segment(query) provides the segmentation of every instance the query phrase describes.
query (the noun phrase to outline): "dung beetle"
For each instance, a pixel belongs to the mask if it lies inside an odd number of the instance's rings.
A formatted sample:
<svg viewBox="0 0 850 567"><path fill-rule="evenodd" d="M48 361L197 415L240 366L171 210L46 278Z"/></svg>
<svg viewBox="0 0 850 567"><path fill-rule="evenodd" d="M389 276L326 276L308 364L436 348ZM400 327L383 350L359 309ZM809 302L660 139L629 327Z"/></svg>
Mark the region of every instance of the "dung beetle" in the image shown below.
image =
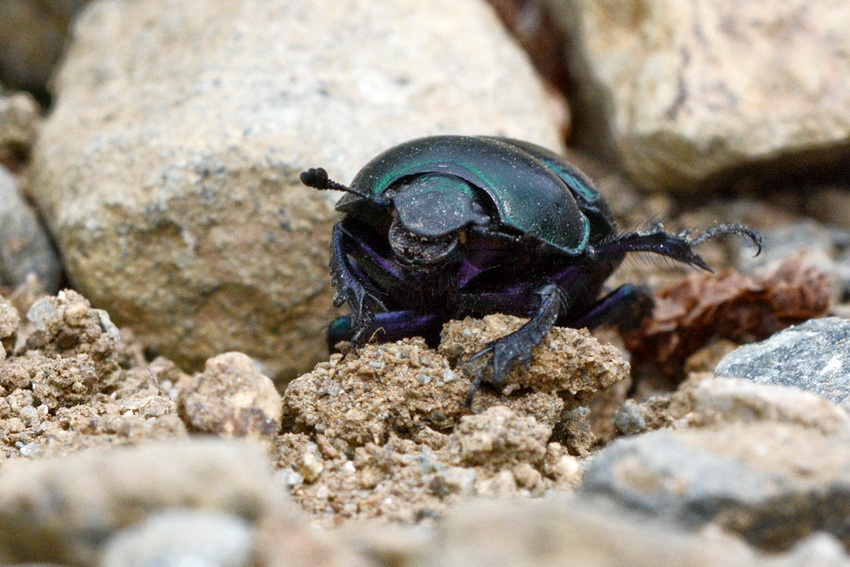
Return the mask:
<svg viewBox="0 0 850 567"><path fill-rule="evenodd" d="M709 271L709 266L692 248L710 238L730 234L748 237L761 249L760 234L740 224L717 225L694 237L691 232L668 233L658 224L646 230L621 231L616 226L608 204L586 176L555 153L537 145L513 139L481 136L434 136L412 140L386 150L366 164L348 186L333 182L322 168L308 169L299 178L308 187L346 191L335 207L345 216L333 227L330 266L336 307L347 301L353 314L332 321L327 336L330 349L343 340L358 348L368 340L392 341L411 336L422 336L432 345L437 343L442 325L448 320L497 312L530 318L519 330L491 342L469 360L489 355L490 377L475 376L467 401L469 405L482 379L500 387L512 362L528 362L531 351L554 325L588 329L611 324L626 328L638 324L654 305L646 288L627 284L603 295L603 284L629 252L652 252Z"/></svg>

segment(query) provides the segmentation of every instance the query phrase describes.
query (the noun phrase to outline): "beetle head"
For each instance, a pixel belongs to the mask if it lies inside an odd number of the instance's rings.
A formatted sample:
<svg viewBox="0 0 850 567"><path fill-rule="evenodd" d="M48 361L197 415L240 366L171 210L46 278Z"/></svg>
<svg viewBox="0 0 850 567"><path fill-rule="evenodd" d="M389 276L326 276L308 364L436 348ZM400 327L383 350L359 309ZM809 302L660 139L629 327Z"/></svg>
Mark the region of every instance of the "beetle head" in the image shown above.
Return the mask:
<svg viewBox="0 0 850 567"><path fill-rule="evenodd" d="M389 242L397 259L406 265L419 268L428 268L451 261L457 251L461 239L459 230L441 236L421 236L407 229L398 216L395 216L390 226L389 233Z"/></svg>
<svg viewBox="0 0 850 567"><path fill-rule="evenodd" d="M479 195L467 182L455 176L440 174L426 174L412 177L392 190L391 199L395 210L389 233L389 241L397 258L406 264L423 267L443 263L450 260L462 240L467 226L471 224L486 225L491 220L479 202Z"/></svg>

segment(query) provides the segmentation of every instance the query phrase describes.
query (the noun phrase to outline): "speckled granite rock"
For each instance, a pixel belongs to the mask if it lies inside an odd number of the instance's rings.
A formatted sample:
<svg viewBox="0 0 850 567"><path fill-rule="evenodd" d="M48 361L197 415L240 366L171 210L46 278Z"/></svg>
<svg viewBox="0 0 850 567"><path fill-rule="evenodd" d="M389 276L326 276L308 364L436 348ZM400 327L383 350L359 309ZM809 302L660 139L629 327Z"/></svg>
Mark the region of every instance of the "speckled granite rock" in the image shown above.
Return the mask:
<svg viewBox="0 0 850 567"><path fill-rule="evenodd" d="M34 155L35 192L64 256L72 282L96 305L108 308L117 322L131 324L139 337L179 363L196 365L219 352L237 349L263 362L271 376L291 377L325 355L322 332L329 319L330 290L327 262L334 195L307 189L297 179L303 168L322 165L345 183L367 160L390 145L418 135L450 132L507 134L557 148L559 141L542 90L525 57L506 34L489 8L482 2L360 0L344 4L328 1L185 2L178 0L100 1L88 6L77 22L64 64L55 81L56 107L45 126Z"/></svg>
<svg viewBox="0 0 850 567"><path fill-rule="evenodd" d="M789 548L815 531L830 532L847 546L850 542L850 527L846 521L850 507L850 455L846 452L848 433L828 435L808 427L767 421L751 423L732 423L708 429L674 431L662 430L615 442L598 454L586 471L579 491L581 495L609 500L641 513L695 529L711 523L737 533L752 544L773 551Z"/></svg>

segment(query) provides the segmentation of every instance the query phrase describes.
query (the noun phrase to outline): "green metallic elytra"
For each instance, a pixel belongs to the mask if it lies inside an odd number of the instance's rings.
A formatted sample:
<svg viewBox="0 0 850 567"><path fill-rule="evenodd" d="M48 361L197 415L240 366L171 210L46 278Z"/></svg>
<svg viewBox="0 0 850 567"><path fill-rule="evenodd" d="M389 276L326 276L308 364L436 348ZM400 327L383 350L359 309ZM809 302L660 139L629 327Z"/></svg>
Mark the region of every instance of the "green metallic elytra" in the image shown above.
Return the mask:
<svg viewBox="0 0 850 567"><path fill-rule="evenodd" d="M590 234L590 223L576 201L575 193L583 200L593 202L598 194L589 188L582 177L570 177L568 168L559 161L560 168L556 169L539 158L549 158L542 148L508 139L464 136L437 136L414 140L389 149L372 160L360 171L351 183L351 189L366 195L383 196L405 178L425 174L453 176L484 192L497 213L502 224L522 234L534 237L572 255L581 254L586 248ZM337 208L345 213L364 200L360 197L349 193L339 201Z"/></svg>
<svg viewBox="0 0 850 567"><path fill-rule="evenodd" d="M512 145L526 152L549 168L565 181L572 192L588 203L593 203L602 200L601 194L593 187L589 179L577 169L564 161L563 157L541 146L520 140L505 138L485 137L487 139Z"/></svg>
<svg viewBox="0 0 850 567"><path fill-rule="evenodd" d="M575 197L583 202L581 208L583 212L590 220L592 233L596 236L606 236L611 234L616 230L612 220L613 216L607 203L591 181L579 170L565 161L563 157L547 148L524 141L506 138L493 138L499 141L513 145L528 153L554 172L570 189Z"/></svg>

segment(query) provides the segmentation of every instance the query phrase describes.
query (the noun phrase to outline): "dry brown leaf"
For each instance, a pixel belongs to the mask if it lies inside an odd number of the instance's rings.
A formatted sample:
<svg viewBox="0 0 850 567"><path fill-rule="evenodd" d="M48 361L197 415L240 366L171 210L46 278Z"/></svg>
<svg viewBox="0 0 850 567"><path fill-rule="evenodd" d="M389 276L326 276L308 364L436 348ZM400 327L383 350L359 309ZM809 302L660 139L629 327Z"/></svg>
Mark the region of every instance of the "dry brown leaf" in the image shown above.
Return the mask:
<svg viewBox="0 0 850 567"><path fill-rule="evenodd" d="M716 274L697 273L689 275L679 282L657 291L654 297L656 304L652 317L640 328L623 336L627 347L632 353L634 367L653 365L669 376L681 375L685 358L715 339L722 338L741 343L761 340L782 329L800 322L825 315L830 305L830 279L828 275L796 258L784 262L771 274L764 276L748 276L730 269Z"/></svg>

